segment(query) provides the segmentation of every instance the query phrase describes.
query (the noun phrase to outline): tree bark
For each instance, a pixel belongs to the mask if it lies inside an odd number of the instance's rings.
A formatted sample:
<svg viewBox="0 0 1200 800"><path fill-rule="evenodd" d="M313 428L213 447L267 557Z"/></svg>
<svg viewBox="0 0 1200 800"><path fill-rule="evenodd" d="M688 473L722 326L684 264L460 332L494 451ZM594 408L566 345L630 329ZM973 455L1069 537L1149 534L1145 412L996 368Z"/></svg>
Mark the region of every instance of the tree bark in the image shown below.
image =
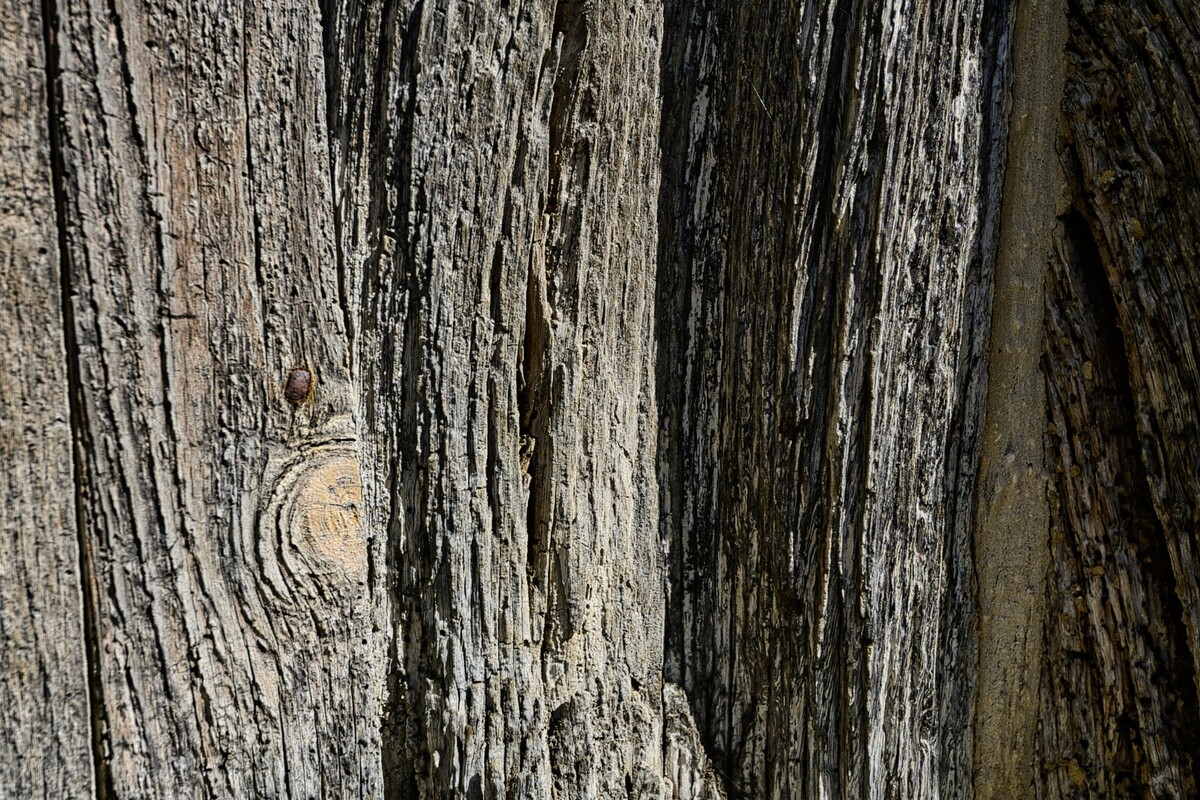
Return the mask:
<svg viewBox="0 0 1200 800"><path fill-rule="evenodd" d="M0 779L14 797L961 798L1196 795L1200 409L1195 238L1200 12L1137 0L1121 14L1091 0L714 2L357 0L0 0L2 268L0 430L7 512L0 554Z"/></svg>

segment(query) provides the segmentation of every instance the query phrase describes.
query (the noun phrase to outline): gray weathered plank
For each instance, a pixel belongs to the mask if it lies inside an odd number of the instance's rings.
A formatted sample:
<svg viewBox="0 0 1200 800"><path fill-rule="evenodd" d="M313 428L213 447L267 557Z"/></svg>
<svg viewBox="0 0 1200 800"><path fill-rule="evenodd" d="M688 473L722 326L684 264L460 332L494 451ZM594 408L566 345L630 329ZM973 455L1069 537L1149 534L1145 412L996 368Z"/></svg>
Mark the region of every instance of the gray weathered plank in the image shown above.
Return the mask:
<svg viewBox="0 0 1200 800"><path fill-rule="evenodd" d="M322 42L316 3L64 1L58 9L69 277L82 396L82 495L94 565L104 744L109 754L103 788L117 797L377 797L382 793L379 742L381 646L370 611L371 556L362 526L357 407L339 278L326 139ZM315 385L296 407L284 395L293 368L309 369Z"/></svg>
<svg viewBox="0 0 1200 800"><path fill-rule="evenodd" d="M583 0L467 4L446 0L51 0L5 17L0 120L0 231L6 243L0 341L13 348L0 391L7 518L0 571L5 777L16 796L202 797L1002 797L1195 794L1200 429L1195 225L1200 11L1136 3L1121 15L1092 0L748 3L678 0L629 7ZM1070 12L1063 167L1075 198L1041 299L1058 194L1050 144L1060 97L1061 2ZM62 65L61 91L47 97L44 65Z"/></svg>
<svg viewBox="0 0 1200 800"><path fill-rule="evenodd" d="M65 357L60 255L48 131L47 59L41 6L19 0L0 2L0 343L5 348L0 371L0 566L0 796L23 798L85 798L93 795L93 762L75 490L67 362Z"/></svg>
<svg viewBox="0 0 1200 800"><path fill-rule="evenodd" d="M363 376L364 417L378 433L367 469L371 521L388 531L397 656L391 682L390 783L397 792L467 796L566 797L656 796L662 793L661 651L663 586L657 544L653 312L657 185L658 67L662 21L657 4L627 6L589 2L474 4L426 2L341 2L334 16L332 74L345 255L362 325L356 349Z"/></svg>

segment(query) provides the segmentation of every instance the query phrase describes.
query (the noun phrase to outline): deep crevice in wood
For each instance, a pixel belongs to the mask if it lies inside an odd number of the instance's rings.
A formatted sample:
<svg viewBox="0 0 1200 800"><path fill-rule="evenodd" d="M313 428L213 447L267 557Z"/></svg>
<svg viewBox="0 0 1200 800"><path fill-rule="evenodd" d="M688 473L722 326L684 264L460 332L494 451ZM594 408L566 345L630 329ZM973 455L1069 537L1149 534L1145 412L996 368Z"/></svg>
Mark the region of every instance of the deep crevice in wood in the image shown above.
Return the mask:
<svg viewBox="0 0 1200 800"><path fill-rule="evenodd" d="M338 31L335 22L335 0L318 0L322 35L322 61L325 77L325 116L329 171L329 185L331 196L335 242L334 253L337 279L338 299L349 344L347 349L350 375L356 374L358 360L357 345L358 328L354 319L355 308L351 306L349 281L345 260L345 221L344 192L338 178L337 170L339 163L337 143L340 132L338 102L341 98L338 89L339 66L337 49ZM374 586L374 558L368 558L368 586Z"/></svg>
<svg viewBox="0 0 1200 800"><path fill-rule="evenodd" d="M91 447L86 420L72 292L71 254L67 235L68 203L64 160L62 150L62 101L59 84L61 71L57 39L58 13L56 0L41 0L47 98L48 132L52 183L59 251L63 347L66 358L67 386L72 446L76 524L85 655L86 659L94 786L97 800L109 800L115 796L108 759L111 752L100 667L100 654L91 544L87 517L88 495L86 472L83 467L84 453Z"/></svg>
<svg viewBox="0 0 1200 800"><path fill-rule="evenodd" d="M544 519L549 499L549 481L543 466L548 444L545 433L548 411L544 406L543 375L549 332L549 321L542 312L541 283L537 263L530 263L527 278L525 305L524 334L519 352L517 377L518 460L527 492L527 502L524 518L526 529L525 568L532 596L548 596L551 586L550 521ZM542 668L552 632L551 615L546 607L541 642Z"/></svg>

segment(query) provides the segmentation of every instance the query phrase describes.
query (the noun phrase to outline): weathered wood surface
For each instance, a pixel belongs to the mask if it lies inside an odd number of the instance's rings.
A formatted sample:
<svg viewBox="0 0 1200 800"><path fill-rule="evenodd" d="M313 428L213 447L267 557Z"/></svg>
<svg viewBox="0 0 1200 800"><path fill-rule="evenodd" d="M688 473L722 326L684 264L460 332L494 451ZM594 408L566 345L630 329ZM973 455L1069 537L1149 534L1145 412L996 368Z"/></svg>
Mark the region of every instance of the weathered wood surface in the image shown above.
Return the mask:
<svg viewBox="0 0 1200 800"><path fill-rule="evenodd" d="M117 797L379 797L383 791L379 756L381 640L372 624L367 583L372 574L362 523L355 390L339 278L326 136L322 44L315 3L67 2L59 3L60 125L73 350L80 381L81 502L94 573L101 705L102 795ZM298 407L284 397L289 371L310 369L316 386Z"/></svg>
<svg viewBox="0 0 1200 800"><path fill-rule="evenodd" d="M666 675L686 689L711 755L737 797L957 797L969 792L973 659L970 537L1000 171L1007 19L1003 5L967 1L950 3L671 3L665 74L664 162L659 294L664 516L670 569Z"/></svg>
<svg viewBox="0 0 1200 800"><path fill-rule="evenodd" d="M356 350L362 373L365 418L375 432L367 482L389 488L369 498L372 525L387 531L396 649L390 679L389 780L399 796L580 797L660 796L663 792L661 686L663 583L659 563L653 296L657 244L659 7L580 2L467 5L429 1L341 3L334 14L331 90L347 273L363 319Z"/></svg>
<svg viewBox="0 0 1200 800"><path fill-rule="evenodd" d="M4 22L2 142L21 157L0 165L6 251L0 341L15 349L0 389L6 473L1 732L12 757L0 765L16 797L99 797L941 798L1195 794L1198 448L1195 316L1196 98L1198 12L1190 8L1120 15L1085 0L1069 3L1064 166L1076 207L1042 289L1060 186L1050 163L1063 35L1058 2L673 1L627 6L579 0L463 4L449 0L49 0Z"/></svg>
<svg viewBox="0 0 1200 800"><path fill-rule="evenodd" d="M1107 275L1125 348L1144 465L1154 505L1164 527L1190 641L1200 642L1200 365L1195 321L1200 319L1200 287L1195 262L1200 242L1200 95L1195 85L1200 72L1200 8L1191 3L1169 4L1138 3L1124 10L1092 2L1072 3L1068 82L1064 110L1068 141L1063 148L1066 167ZM1200 678L1200 646L1191 653Z"/></svg>
<svg viewBox="0 0 1200 800"><path fill-rule="evenodd" d="M0 364L0 672L0 796L24 798L81 798L93 796L93 763L84 626L67 361L65 354L61 275L47 100L45 30L40 5L20 0L0 1L0 343L5 348Z"/></svg>
<svg viewBox="0 0 1200 800"><path fill-rule="evenodd" d="M1050 418L1046 458L1054 473L1050 495L1052 561L1045 632L1046 664L1038 754L1041 798L1127 797L1182 798L1196 796L1195 757L1200 720L1190 666L1191 658L1178 608L1163 529L1155 515L1138 449L1125 355L1100 257L1080 216L1069 215L1048 282L1046 356Z"/></svg>

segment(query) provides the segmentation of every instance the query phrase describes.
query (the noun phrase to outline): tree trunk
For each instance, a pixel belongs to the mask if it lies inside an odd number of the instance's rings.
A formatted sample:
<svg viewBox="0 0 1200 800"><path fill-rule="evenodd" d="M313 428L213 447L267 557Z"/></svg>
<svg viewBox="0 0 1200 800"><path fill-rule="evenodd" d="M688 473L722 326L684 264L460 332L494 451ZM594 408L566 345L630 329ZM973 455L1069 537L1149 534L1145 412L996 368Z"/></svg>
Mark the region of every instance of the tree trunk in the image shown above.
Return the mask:
<svg viewBox="0 0 1200 800"><path fill-rule="evenodd" d="M0 542L0 782L13 797L924 798L1196 797L1200 616L1200 372L1196 210L1200 208L1200 10L1135 0L1119 13L1091 0L903 0L460 3L442 0L0 0L2 274L0 429L7 513Z"/></svg>

